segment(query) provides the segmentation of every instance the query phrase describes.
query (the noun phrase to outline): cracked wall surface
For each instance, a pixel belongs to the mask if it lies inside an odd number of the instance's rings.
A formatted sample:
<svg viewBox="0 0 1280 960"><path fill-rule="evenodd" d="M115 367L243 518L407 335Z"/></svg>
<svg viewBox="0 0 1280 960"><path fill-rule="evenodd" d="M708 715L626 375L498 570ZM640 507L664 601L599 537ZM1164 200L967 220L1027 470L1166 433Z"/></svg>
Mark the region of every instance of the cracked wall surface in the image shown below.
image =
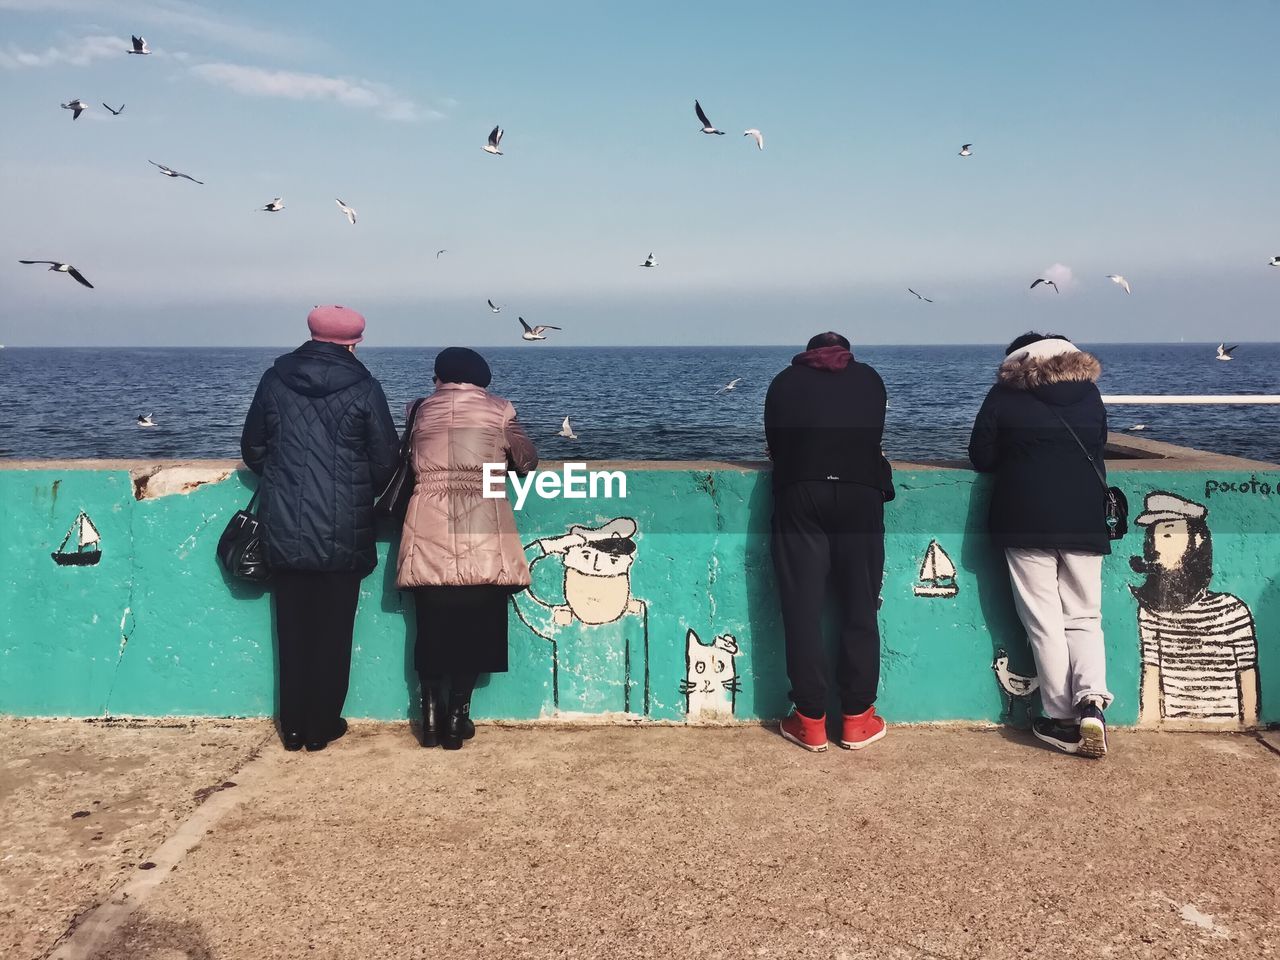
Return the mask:
<svg viewBox="0 0 1280 960"><path fill-rule="evenodd" d="M225 578L213 557L216 541L230 516L250 498L252 478L222 464L90 469L81 465L0 472L0 712L22 715L267 715L275 708L270 591ZM629 470L626 500L531 500L516 519L525 543L625 517L635 519L637 548L629 590L646 614L599 627L571 624L572 643L622 644L601 654L600 669L614 670L629 656L634 685L648 676L648 719L679 722L685 718L686 636L731 636L737 643L736 719L776 718L788 708L781 630L767 539L771 502L767 471L699 466ZM1004 648L1016 672L1032 673L1033 665L1012 605L1002 559L982 535L990 490L984 478L959 470L899 471L897 500L887 506L880 710L893 721L999 721L1009 707L992 674L993 654ZM1214 538L1214 590L1231 592L1249 606L1256 623L1263 722L1280 720L1280 496L1280 477L1192 470L1115 473L1136 515L1149 491L1170 491L1206 505ZM347 715L390 719L407 716L415 693L412 667L412 606L394 588L394 532L382 532L379 567L362 585ZM510 672L483 680L473 707L479 717L522 720L581 714L582 704L608 702L580 689L577 703L554 702L555 644L531 631L513 612L510 621ZM1136 721L1141 670L1131 557L1143 553L1140 531L1121 542L1104 566L1104 625L1115 722ZM57 566L50 556L81 509L101 533L102 560L90 567ZM955 596L918 596L922 563L929 541L936 541L957 570ZM559 561L551 558L537 578L552 603L565 603Z"/></svg>

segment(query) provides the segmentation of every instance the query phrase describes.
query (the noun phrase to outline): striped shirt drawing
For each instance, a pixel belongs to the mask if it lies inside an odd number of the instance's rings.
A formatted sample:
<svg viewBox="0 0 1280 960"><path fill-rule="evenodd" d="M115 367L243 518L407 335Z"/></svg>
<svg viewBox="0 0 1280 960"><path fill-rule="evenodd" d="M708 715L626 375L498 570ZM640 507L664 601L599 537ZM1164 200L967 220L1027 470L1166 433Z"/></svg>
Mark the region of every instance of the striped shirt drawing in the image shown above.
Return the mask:
<svg viewBox="0 0 1280 960"><path fill-rule="evenodd" d="M1186 606L1174 611L1156 611L1140 605L1138 615L1142 663L1160 670L1162 715L1167 718L1221 719L1239 719L1242 715L1240 672L1257 667L1257 641L1254 621L1247 604L1231 594L1203 592Z"/></svg>

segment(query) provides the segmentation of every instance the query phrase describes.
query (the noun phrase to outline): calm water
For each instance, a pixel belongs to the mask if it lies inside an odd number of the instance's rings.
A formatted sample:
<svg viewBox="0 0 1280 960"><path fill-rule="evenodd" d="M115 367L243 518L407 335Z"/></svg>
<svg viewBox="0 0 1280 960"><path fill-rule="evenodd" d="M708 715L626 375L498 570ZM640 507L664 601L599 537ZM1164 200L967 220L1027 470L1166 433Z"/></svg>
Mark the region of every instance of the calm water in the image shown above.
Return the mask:
<svg viewBox="0 0 1280 960"><path fill-rule="evenodd" d="M762 405L767 384L796 351L787 347L697 348L555 348L535 344L483 350L494 370L493 390L512 400L545 459L760 459L763 455ZM0 350L0 457L238 458L241 424L259 377L281 349L9 349ZM971 423L1003 353L995 346L896 347L856 348L857 356L878 368L891 395L885 450L895 459L963 458ZM1103 393L1280 393L1280 344L1241 346L1233 363L1215 361L1213 345L1105 345L1093 349L1104 365ZM1113 430L1146 423L1145 437L1280 463L1280 407L1116 407L1111 410ZM399 423L406 402L428 389L434 348L367 348L358 355L383 383ZM563 416L571 416L578 441L555 437ZM142 430L133 423L138 413L154 413L158 427ZM736 391L715 396L716 388L735 377L744 378Z"/></svg>

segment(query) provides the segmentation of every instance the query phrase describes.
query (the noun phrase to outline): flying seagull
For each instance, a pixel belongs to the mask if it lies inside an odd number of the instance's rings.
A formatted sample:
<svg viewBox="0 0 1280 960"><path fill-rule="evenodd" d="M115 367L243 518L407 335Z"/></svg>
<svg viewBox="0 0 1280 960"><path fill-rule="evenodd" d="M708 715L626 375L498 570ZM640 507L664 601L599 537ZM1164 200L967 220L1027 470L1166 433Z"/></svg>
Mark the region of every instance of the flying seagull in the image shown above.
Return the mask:
<svg viewBox="0 0 1280 960"><path fill-rule="evenodd" d="M269 212L279 212L285 208L281 197L276 197L262 207L260 211Z"/></svg>
<svg viewBox="0 0 1280 960"><path fill-rule="evenodd" d="M576 440L577 436L573 431L571 426L569 417L565 416L560 430L558 436L570 439Z"/></svg>
<svg viewBox="0 0 1280 960"><path fill-rule="evenodd" d="M962 145L958 155L962 157L968 157L972 155L972 143L967 143Z"/></svg>
<svg viewBox="0 0 1280 960"><path fill-rule="evenodd" d="M357 217L356 211L347 205L340 199L334 199L341 211L347 218L351 225L356 225Z"/></svg>
<svg viewBox="0 0 1280 960"><path fill-rule="evenodd" d="M436 253L436 259L439 259L440 255L448 251L446 250L448 249L439 249Z"/></svg>
<svg viewBox="0 0 1280 960"><path fill-rule="evenodd" d="M702 128L701 132L705 134L724 135L724 131L721 131L712 126L699 102L695 99L695 112L699 120L702 124Z"/></svg>
<svg viewBox="0 0 1280 960"><path fill-rule="evenodd" d="M1120 286L1125 290L1126 294L1131 294L1131 289L1129 281L1124 277L1120 275L1107 275L1107 278Z"/></svg>
<svg viewBox="0 0 1280 960"><path fill-rule="evenodd" d="M114 116L118 116L123 110L125 106L125 103L118 109L114 109L104 102L102 105Z"/></svg>
<svg viewBox="0 0 1280 960"><path fill-rule="evenodd" d="M495 126L490 133L486 145L482 148L486 152L495 155L503 155L499 148L504 132L500 126Z"/></svg>
<svg viewBox="0 0 1280 960"><path fill-rule="evenodd" d="M1280 255L1276 255L1278 256L1273 256L1269 262L1269 265L1273 266L1280 267Z"/></svg>
<svg viewBox="0 0 1280 960"><path fill-rule="evenodd" d="M74 99L66 103L60 104L61 108L73 110L73 120L78 119L81 113L88 108L88 105L79 99Z"/></svg>
<svg viewBox="0 0 1280 960"><path fill-rule="evenodd" d="M758 149L763 150L763 134L758 129L752 128L744 131L744 136L749 136L754 139L758 147Z"/></svg>
<svg viewBox="0 0 1280 960"><path fill-rule="evenodd" d="M154 427L156 424L153 418L155 414L148 414L146 415L139 415L136 419L137 426L142 427Z"/></svg>
<svg viewBox="0 0 1280 960"><path fill-rule="evenodd" d="M186 174L174 170L164 165L149 160L148 162L158 167L161 173L166 176L172 178L185 178L195 183L203 185L203 182L196 179Z"/></svg>
<svg viewBox="0 0 1280 960"><path fill-rule="evenodd" d="M1030 290L1041 284L1046 284L1051 286L1055 289L1055 293L1060 293L1056 282L1043 278L1037 278L1030 286Z"/></svg>
<svg viewBox="0 0 1280 960"><path fill-rule="evenodd" d="M558 330L563 329L556 326L544 325L531 326L520 317L519 322L523 328L522 339L529 341L542 340L546 340L545 331L550 330Z"/></svg>
<svg viewBox="0 0 1280 960"><path fill-rule="evenodd" d="M502 307L495 305L492 299L488 299L487 302L490 309L494 314L500 313Z"/></svg>
<svg viewBox="0 0 1280 960"><path fill-rule="evenodd" d="M922 295L910 288L908 288L908 292L912 294L922 301L932 303L934 302L932 299L923 297Z"/></svg>
<svg viewBox="0 0 1280 960"><path fill-rule="evenodd" d="M151 52L148 47L146 40L142 37L138 36L131 36L132 48L126 53L140 55L149 55Z"/></svg>
<svg viewBox="0 0 1280 960"><path fill-rule="evenodd" d="M1235 350L1238 349L1238 345L1227 347L1221 342L1217 348L1217 352L1216 359L1220 361L1230 361L1234 359L1232 355Z"/></svg>
<svg viewBox="0 0 1280 960"><path fill-rule="evenodd" d="M658 266L652 252L651 252L643 263L638 266L648 268L652 268Z"/></svg>
<svg viewBox="0 0 1280 960"><path fill-rule="evenodd" d="M717 390L716 395L721 393L728 392L735 390L738 384L741 382L742 378L738 377L739 378L734 378L728 383Z"/></svg>
<svg viewBox="0 0 1280 960"><path fill-rule="evenodd" d="M90 288L94 287L75 267L68 264L54 261L38 260L20 260L19 262L23 264L49 264L49 270L68 274L78 282L84 286Z"/></svg>

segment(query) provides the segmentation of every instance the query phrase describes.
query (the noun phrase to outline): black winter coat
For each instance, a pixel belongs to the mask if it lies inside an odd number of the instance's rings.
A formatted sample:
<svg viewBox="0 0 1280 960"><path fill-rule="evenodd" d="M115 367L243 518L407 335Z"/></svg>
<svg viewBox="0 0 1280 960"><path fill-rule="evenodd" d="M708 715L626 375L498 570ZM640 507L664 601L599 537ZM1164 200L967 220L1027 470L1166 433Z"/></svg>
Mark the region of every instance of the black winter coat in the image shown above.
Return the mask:
<svg viewBox="0 0 1280 960"><path fill-rule="evenodd" d="M1010 358L1001 366L997 384L990 389L974 424L969 449L970 459L977 470L995 474L988 525L994 543L1000 547L1070 550L1098 554L1110 554L1104 486L1087 457L1054 412L1070 425L1105 475L1104 449L1108 432L1106 411L1096 384L1101 368L1095 356L1075 351L1043 359Z"/></svg>
<svg viewBox="0 0 1280 960"><path fill-rule="evenodd" d="M244 425L240 451L247 466L262 477L259 515L265 526L270 564L285 570L369 573L376 567L373 504L395 469L400 442L381 385L352 353L337 344L310 341L291 353L280 357L262 377Z"/></svg>
<svg viewBox="0 0 1280 960"><path fill-rule="evenodd" d="M796 481L819 480L856 483L880 489L886 501L893 499L892 469L881 449L887 402L886 388L880 376L872 367L856 361L850 352L839 347L823 347L796 355L791 365L775 376L766 393L764 420L770 457L773 463L772 487L775 492Z"/></svg>

